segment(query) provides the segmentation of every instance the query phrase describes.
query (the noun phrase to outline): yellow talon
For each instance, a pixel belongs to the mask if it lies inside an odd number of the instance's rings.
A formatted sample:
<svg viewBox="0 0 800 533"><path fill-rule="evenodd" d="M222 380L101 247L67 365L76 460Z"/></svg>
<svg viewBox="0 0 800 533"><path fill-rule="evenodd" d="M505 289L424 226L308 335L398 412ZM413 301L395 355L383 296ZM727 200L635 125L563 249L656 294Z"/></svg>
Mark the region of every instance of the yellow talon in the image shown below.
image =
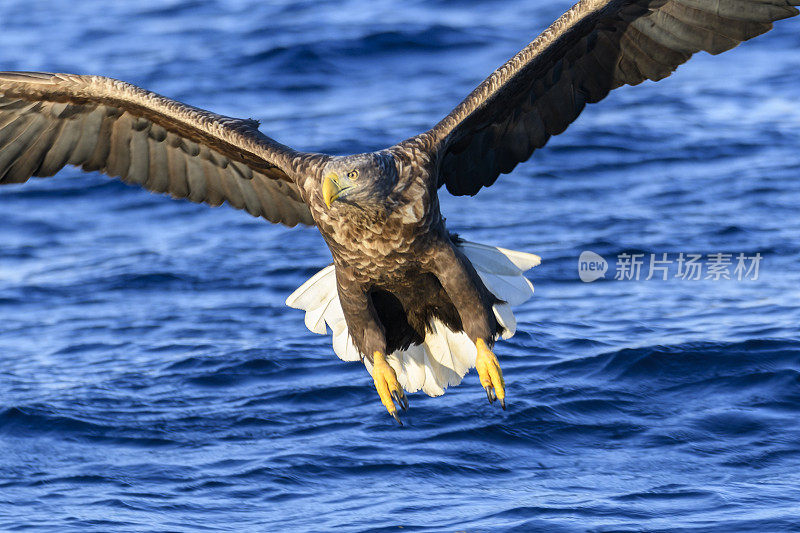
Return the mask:
<svg viewBox="0 0 800 533"><path fill-rule="evenodd" d="M395 403L404 410L408 410L408 401L404 392L397 379L395 372L387 362L384 354L376 350L373 355L373 368L372 373L375 386L381 401L391 416L401 425L403 425L397 413L397 409Z"/></svg>
<svg viewBox="0 0 800 533"><path fill-rule="evenodd" d="M477 351L476 366L480 379L481 385L485 388L490 404L496 399L499 400L502 407L505 411L505 384L500 366L496 356L489 348L484 339L478 339L476 342Z"/></svg>

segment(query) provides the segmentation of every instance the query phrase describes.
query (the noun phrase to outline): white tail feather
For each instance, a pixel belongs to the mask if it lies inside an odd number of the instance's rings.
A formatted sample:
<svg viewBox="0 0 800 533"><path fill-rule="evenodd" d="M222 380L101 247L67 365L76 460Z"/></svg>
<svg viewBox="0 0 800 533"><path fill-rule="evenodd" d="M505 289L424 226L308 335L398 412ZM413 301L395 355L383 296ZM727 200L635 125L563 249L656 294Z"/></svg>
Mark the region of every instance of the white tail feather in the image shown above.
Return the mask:
<svg viewBox="0 0 800 533"><path fill-rule="evenodd" d="M458 385L469 370L474 367L477 354L476 347L464 332L454 332L438 320L434 319L423 343L388 355L387 361L396 373L400 384L408 392L422 391L431 396L441 396L447 387ZM533 285L522 273L540 264L541 259L536 255L463 241L458 244L488 289L503 302L495 305L493 311L504 332L503 339L511 338L516 330L516 320L511 308L528 300L534 293ZM349 334L339 300L336 283L334 266L330 265L315 275L295 291L286 301L288 306L306 311L305 324L313 333L326 334L328 326L332 332L334 353L344 361L363 361L368 371L372 373L372 364L359 353Z"/></svg>

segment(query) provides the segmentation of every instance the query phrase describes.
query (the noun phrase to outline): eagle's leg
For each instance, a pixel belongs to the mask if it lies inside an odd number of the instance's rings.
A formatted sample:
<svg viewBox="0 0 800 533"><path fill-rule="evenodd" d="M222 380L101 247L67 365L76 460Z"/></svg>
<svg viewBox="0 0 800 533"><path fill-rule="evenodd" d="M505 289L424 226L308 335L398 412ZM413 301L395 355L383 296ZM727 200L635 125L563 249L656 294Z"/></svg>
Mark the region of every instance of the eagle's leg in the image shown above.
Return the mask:
<svg viewBox="0 0 800 533"><path fill-rule="evenodd" d="M395 372L388 363L384 354L379 351L375 351L373 355L373 369L372 373L375 386L381 401L391 416L402 426L402 423L398 415L395 403L404 410L408 409L408 401L402 387L399 383Z"/></svg>
<svg viewBox="0 0 800 533"><path fill-rule="evenodd" d="M476 367L490 403L499 398L502 409L505 409L505 384L497 358L490 349L496 336L498 326L491 310L491 304L486 297L486 290L473 266L462 253L451 245L441 247L436 255L436 275L458 312L461 319L463 330L470 338L475 340L477 350Z"/></svg>
<svg viewBox="0 0 800 533"><path fill-rule="evenodd" d="M374 383L381 401L391 416L402 425L395 404L404 410L408 409L409 404L402 386L398 382L396 374L386 360L387 347L384 328L379 319L373 303L369 295L366 291L353 286L352 279L347 277L350 273L345 267L337 269L337 280L339 284L339 294L343 312L350 332L357 348L372 364L372 374ZM343 291L341 287L348 287Z"/></svg>
<svg viewBox="0 0 800 533"><path fill-rule="evenodd" d="M477 352L476 365L481 384L486 391L489 402L492 403L495 399L499 401L504 411L505 409L505 384L502 371L497 358L483 339L478 339L476 343Z"/></svg>

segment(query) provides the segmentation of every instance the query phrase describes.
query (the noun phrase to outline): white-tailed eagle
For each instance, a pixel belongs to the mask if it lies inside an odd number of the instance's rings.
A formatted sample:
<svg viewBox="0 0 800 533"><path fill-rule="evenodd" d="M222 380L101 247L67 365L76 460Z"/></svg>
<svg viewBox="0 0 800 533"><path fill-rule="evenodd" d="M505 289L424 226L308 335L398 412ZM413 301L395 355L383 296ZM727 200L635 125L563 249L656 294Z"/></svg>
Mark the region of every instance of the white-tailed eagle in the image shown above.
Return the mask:
<svg viewBox="0 0 800 533"><path fill-rule="evenodd" d="M382 403L399 422L397 407L408 408L405 391L440 395L475 366L491 403L496 399L505 407L505 383L492 347L498 338L513 335L516 323L508 305L518 305L532 296L532 286L522 273L540 262L534 255L464 242L447 231L439 206L438 191L443 185L452 195L473 195L524 161L577 118L586 105L600 101L614 88L665 78L698 51L719 54L771 29L773 21L797 15L800 0L582 0L481 84L443 120L427 132L378 152L342 157L298 152L262 134L254 121L229 118L189 106L120 81L104 77L24 72L0 72L0 184L21 183L33 176L53 176L67 164L102 172L153 191L215 206L225 203L274 223L316 225L330 248L334 262L296 291L286 303L305 310L307 327L320 334L332 330L334 350L344 360L363 361L373 378Z"/></svg>

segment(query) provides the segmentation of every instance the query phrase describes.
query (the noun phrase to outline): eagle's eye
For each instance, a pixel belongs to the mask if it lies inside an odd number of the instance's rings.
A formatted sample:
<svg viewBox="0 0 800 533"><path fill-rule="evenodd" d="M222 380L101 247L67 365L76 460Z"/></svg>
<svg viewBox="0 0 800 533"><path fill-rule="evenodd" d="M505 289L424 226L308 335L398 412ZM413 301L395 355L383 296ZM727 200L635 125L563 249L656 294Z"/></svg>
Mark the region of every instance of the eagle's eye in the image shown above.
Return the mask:
<svg viewBox="0 0 800 533"><path fill-rule="evenodd" d="M347 173L347 178L352 181L352 180L356 180L359 176L359 174L358 170L352 170Z"/></svg>

